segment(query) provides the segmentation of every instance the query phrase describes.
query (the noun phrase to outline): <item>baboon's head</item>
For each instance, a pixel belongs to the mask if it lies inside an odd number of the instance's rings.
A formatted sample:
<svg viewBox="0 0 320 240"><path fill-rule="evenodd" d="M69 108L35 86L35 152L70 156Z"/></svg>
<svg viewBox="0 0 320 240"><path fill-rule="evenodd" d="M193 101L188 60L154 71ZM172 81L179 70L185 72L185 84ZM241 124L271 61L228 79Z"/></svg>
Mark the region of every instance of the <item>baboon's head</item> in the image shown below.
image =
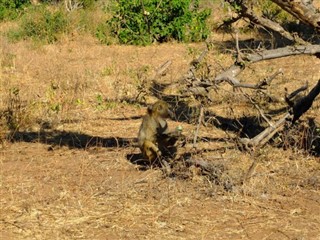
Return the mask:
<svg viewBox="0 0 320 240"><path fill-rule="evenodd" d="M164 102L166 101L159 100L151 106L148 107L148 113L155 117L167 118L172 117L173 117L173 115L172 111L170 111L168 103Z"/></svg>

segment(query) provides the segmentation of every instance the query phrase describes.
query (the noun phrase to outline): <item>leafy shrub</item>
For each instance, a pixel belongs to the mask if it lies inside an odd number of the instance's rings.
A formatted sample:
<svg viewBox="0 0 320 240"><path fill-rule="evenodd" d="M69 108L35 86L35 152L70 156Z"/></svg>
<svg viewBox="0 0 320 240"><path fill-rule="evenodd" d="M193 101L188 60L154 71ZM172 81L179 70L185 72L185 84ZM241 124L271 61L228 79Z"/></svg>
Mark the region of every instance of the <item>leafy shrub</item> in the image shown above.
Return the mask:
<svg viewBox="0 0 320 240"><path fill-rule="evenodd" d="M110 36L110 33L108 24L104 23L100 23L97 27L96 30L95 35L99 40L101 43L109 45L110 44L112 44L114 37Z"/></svg>
<svg viewBox="0 0 320 240"><path fill-rule="evenodd" d="M199 0L143 0L145 1L137 0L130 1L122 0L117 0L113 9L114 15L107 23L113 33L118 39L121 44L147 45L155 41L160 42L165 42L172 39L185 42L191 42L200 41L206 39L209 34L209 30L206 24L206 20L211 13L209 9L199 11ZM97 31L97 37L103 41L106 36L100 26L100 27Z"/></svg>
<svg viewBox="0 0 320 240"><path fill-rule="evenodd" d="M91 8L93 7L96 1L97 0L83 0L82 3L83 3L83 7L86 9Z"/></svg>
<svg viewBox="0 0 320 240"><path fill-rule="evenodd" d="M12 19L16 18L19 14L20 11L23 7L24 6L29 4L31 2L28 0L0 0L0 21L6 19Z"/></svg>
<svg viewBox="0 0 320 240"><path fill-rule="evenodd" d="M47 43L52 43L58 40L58 35L68 31L68 25L69 21L66 15L62 10L50 11L44 6L37 7L33 7L28 9L28 13L22 16L20 28L16 31L12 31L9 33L9 37L14 40L17 40L30 38L36 40L43 41Z"/></svg>

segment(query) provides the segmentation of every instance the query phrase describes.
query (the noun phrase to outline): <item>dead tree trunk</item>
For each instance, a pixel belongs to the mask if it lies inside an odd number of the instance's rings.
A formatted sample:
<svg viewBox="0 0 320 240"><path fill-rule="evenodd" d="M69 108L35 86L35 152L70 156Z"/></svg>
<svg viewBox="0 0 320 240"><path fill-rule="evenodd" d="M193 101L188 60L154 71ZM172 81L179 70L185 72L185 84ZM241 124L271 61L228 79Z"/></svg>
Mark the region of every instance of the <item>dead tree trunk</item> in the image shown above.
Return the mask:
<svg viewBox="0 0 320 240"><path fill-rule="evenodd" d="M296 1L288 0L271 0L278 5L283 9L294 16L301 21L313 27L319 31L320 31L320 12L314 7L312 3L314 1L306 0L294 0Z"/></svg>
<svg viewBox="0 0 320 240"><path fill-rule="evenodd" d="M293 106L291 111L293 115L292 123L294 123L311 107L314 100L319 94L320 92L320 80L318 80L318 82L316 86L309 92L309 94L297 101Z"/></svg>
<svg viewBox="0 0 320 240"><path fill-rule="evenodd" d="M245 68L245 67L257 62L279 58L304 54L309 55L316 55L320 54L320 45L308 45L304 46L300 46L290 46L282 48L268 50L252 53L253 54L243 55L242 57L245 63L242 65L236 63L232 65L225 71L219 74L213 79L209 81L208 79L206 80L193 79L193 81L188 78L188 83L193 86L188 91L195 92L199 92L203 95L207 94L212 87L223 82L226 82L235 87L245 88L258 89L264 86L260 84L249 84L245 83L236 78ZM188 76L191 77L192 73Z"/></svg>

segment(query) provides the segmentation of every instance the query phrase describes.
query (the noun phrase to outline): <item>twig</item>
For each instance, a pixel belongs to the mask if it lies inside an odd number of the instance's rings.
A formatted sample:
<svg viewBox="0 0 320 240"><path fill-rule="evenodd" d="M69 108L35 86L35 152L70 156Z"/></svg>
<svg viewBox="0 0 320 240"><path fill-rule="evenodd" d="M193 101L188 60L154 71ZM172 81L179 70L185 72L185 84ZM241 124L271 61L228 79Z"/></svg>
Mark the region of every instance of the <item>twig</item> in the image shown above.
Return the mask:
<svg viewBox="0 0 320 240"><path fill-rule="evenodd" d="M242 54L240 50L239 43L239 34L237 29L236 31L236 49L237 53L236 64L241 65L239 66L244 66L244 62L242 56Z"/></svg>
<svg viewBox="0 0 320 240"><path fill-rule="evenodd" d="M259 155L260 155L259 152L259 148L257 148L252 155L253 159L252 163L249 168L247 172L244 177L242 182L244 182L248 180L252 175L254 171L255 170L258 163Z"/></svg>
<svg viewBox="0 0 320 240"><path fill-rule="evenodd" d="M197 139L199 130L200 129L200 125L202 122L203 115L204 109L203 111L203 107L201 104L200 109L200 113L197 126L193 141L193 148L196 148Z"/></svg>
<svg viewBox="0 0 320 240"><path fill-rule="evenodd" d="M234 23L238 21L238 20L242 18L242 17L243 16L239 15L235 17L231 17L233 18L227 20L223 20L223 23L219 25L216 29L216 31L217 31L226 26L229 26Z"/></svg>
<svg viewBox="0 0 320 240"><path fill-rule="evenodd" d="M191 65L186 75L183 76L181 80L183 81L187 80L191 78L192 79L194 79L194 72L196 69L199 63L200 64L203 60L204 58L207 54L209 51L207 46L202 52L199 57L191 61L190 65Z"/></svg>
<svg viewBox="0 0 320 240"><path fill-rule="evenodd" d="M271 122L265 115L261 109L256 103L248 94L244 94L244 96L248 98L249 100L259 112L261 116L269 125L269 126L273 126L275 124Z"/></svg>
<svg viewBox="0 0 320 240"><path fill-rule="evenodd" d="M245 64L252 64L260 61L274 59L278 58L304 54L315 55L320 53L320 45L302 45L298 46L290 46L282 48L267 50L246 55L244 59L248 62ZM238 87L244 87L257 88L256 85L248 85L242 86L239 80L236 79L236 76L240 74L243 69L240 65L233 64L225 71L219 74L212 80L214 84L218 84L224 81L226 81Z"/></svg>
<svg viewBox="0 0 320 240"><path fill-rule="evenodd" d="M292 107L294 103L292 101L293 98L301 92L307 90L308 86L308 82L307 81L305 85L301 87L289 94L287 94L287 89L284 90L286 90L285 99L287 103L290 107Z"/></svg>
<svg viewBox="0 0 320 240"><path fill-rule="evenodd" d="M172 62L173 61L169 60L164 63L157 69L154 79L157 79L159 76L163 76L169 67L171 66Z"/></svg>
<svg viewBox="0 0 320 240"><path fill-rule="evenodd" d="M266 78L265 78L259 83L257 85L258 88L262 88L267 85L270 85L272 80L278 76L279 74L283 74L283 70L281 68L278 70L270 76Z"/></svg>
<svg viewBox="0 0 320 240"><path fill-rule="evenodd" d="M291 115L290 113L286 113L283 117L273 124L273 126L270 126L263 131L252 139L245 138L241 138L239 142L246 146L244 147L255 146L262 146L270 140L279 129L279 128L283 126L285 122Z"/></svg>

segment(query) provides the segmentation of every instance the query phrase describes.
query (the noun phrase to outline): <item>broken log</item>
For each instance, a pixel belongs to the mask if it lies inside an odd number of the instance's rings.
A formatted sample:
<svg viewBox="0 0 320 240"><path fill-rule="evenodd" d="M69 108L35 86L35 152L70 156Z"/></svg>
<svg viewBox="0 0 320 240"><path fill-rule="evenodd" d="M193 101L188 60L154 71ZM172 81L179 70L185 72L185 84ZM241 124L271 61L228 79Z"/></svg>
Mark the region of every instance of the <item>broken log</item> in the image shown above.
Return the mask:
<svg viewBox="0 0 320 240"><path fill-rule="evenodd" d="M244 145L246 148L251 147L263 146L265 144L273 137L288 120L288 119L292 119L291 122L292 124L296 122L305 112L309 110L312 105L313 102L320 92L320 80L318 80L318 82L309 93L309 94L302 98L297 101L288 112L283 117L273 124L271 125L259 134L253 138L251 139L245 138L241 138L239 139L240 143Z"/></svg>
<svg viewBox="0 0 320 240"><path fill-rule="evenodd" d="M285 57L305 54L309 55L313 55L320 54L320 45L301 45L299 46L292 46L274 49L257 52L250 54L244 55L243 58L247 66L248 65L265 60L267 60ZM219 74L212 80L213 84L218 84L224 82L224 81L235 87L248 88L256 89L262 86L258 84L252 84L240 83L242 82L235 77L240 74L244 70L243 66L240 66L236 64L233 64L225 71Z"/></svg>
<svg viewBox="0 0 320 240"><path fill-rule="evenodd" d="M269 141L282 126L283 126L287 119L288 118L291 116L290 113L287 113L280 119L272 125L267 128L259 134L253 138L252 139L246 138L241 138L239 139L240 143L244 145L246 149L247 148L259 146L262 146Z"/></svg>

